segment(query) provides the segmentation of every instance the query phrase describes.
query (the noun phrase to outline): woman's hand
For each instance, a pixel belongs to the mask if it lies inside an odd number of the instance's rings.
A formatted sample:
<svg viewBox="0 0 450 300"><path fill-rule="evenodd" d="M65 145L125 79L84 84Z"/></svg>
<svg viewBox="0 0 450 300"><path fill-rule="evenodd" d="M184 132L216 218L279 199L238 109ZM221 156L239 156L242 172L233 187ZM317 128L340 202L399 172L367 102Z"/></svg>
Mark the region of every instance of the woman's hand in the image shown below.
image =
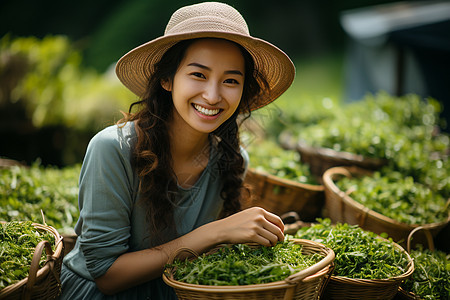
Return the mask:
<svg viewBox="0 0 450 300"><path fill-rule="evenodd" d="M284 225L280 217L265 210L259 207L252 207L223 219L214 222L217 229L218 236L222 243L230 243L234 244L243 243L254 242L264 246L273 246L279 241L284 241Z"/></svg>

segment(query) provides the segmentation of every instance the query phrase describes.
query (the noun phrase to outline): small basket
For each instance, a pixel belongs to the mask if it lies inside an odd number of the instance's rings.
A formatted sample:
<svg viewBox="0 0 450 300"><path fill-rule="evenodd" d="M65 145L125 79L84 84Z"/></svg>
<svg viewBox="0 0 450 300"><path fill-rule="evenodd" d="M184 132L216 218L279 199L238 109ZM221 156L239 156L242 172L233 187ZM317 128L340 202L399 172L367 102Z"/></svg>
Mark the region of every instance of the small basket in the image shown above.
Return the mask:
<svg viewBox="0 0 450 300"><path fill-rule="evenodd" d="M324 187L321 185L315 185L303 183L281 178L268 173L249 168L245 178L245 183L251 187L253 200L247 206L259 206L275 214L280 215L292 211L298 212L302 220L309 221L313 221L321 215L325 200Z"/></svg>
<svg viewBox="0 0 450 300"><path fill-rule="evenodd" d="M376 299L383 300L394 299L402 282L412 275L414 271L414 261L404 249L399 244L392 242L395 247L406 254L408 258L407 270L402 274L398 276L386 279L375 279L371 280L367 279L357 279L340 276L332 275L329 280L325 288L322 299L341 300L369 300ZM303 227L309 227L314 223L304 223L301 221L297 221L289 225L289 234L295 235L298 230ZM285 216L296 219L296 216L287 215Z"/></svg>
<svg viewBox="0 0 450 300"><path fill-rule="evenodd" d="M76 241L78 237L76 233L74 232L70 233L62 233L64 245L64 256L66 256L74 247L76 243Z"/></svg>
<svg viewBox="0 0 450 300"><path fill-rule="evenodd" d="M434 236L443 228L450 222L450 216L444 221L436 223L424 224L419 225L415 224L408 224L400 222L376 212L368 208L350 197L348 192L341 191L333 181L343 176L349 177L356 176L370 176L372 171L363 169L356 167L334 167L326 171L323 176L323 181L325 189L325 205L326 213L333 222L350 223L348 224L357 225L366 230L374 232L378 234L385 233L395 241L404 247L409 233L414 229L421 226L428 230ZM414 244L423 244L425 241L423 234L415 239Z"/></svg>
<svg viewBox="0 0 450 300"><path fill-rule="evenodd" d="M333 260L335 256L333 250L319 243L307 240L299 239L291 239L297 244L301 244L303 254L313 254L317 253L322 254L324 258L316 264L288 277L284 280L270 283L250 285L232 286L217 286L190 284L177 281L173 278L173 268L167 268L162 276L165 283L174 288L179 300L188 299L231 299L236 300L240 299L244 300L259 299L283 300L294 299L319 299L334 268ZM169 260L170 264L182 251L187 251L192 253L194 257L199 256L193 251L186 248L180 248Z"/></svg>
<svg viewBox="0 0 450 300"><path fill-rule="evenodd" d="M412 230L408 236L407 243L407 249L408 253L411 253L411 241L414 234L418 231L423 230L425 234L427 241L429 250L432 251L435 249L432 235L430 233L427 229L421 226L419 226ZM421 298L417 295L411 292L405 290L400 286L398 291L397 296L399 299L412 300L420 300L423 298Z"/></svg>
<svg viewBox="0 0 450 300"><path fill-rule="evenodd" d="M15 166L24 167L26 166L22 163L18 161L12 159L4 158L0 158L0 169L6 168L10 168Z"/></svg>
<svg viewBox="0 0 450 300"><path fill-rule="evenodd" d="M404 252L408 258L407 270L402 274L398 276L386 279L358 279L339 276L331 276L331 277L324 291L324 299L343 300L358 300L362 299L366 300L379 299L385 300L394 299L402 282L414 273L414 263L408 253L401 246L394 242L394 246Z"/></svg>
<svg viewBox="0 0 450 300"><path fill-rule="evenodd" d="M52 246L48 241L43 241L39 242L35 249L32 260L28 277L16 283L6 287L0 291L0 299L9 299L7 300L20 299L24 300L33 299L56 299L59 295L61 291L60 274L64 253L63 238L56 229L50 226L36 223L32 225L37 229L48 231L55 236L55 250L53 253ZM45 249L47 255L47 259L43 267L39 269L39 263L43 250Z"/></svg>
<svg viewBox="0 0 450 300"><path fill-rule="evenodd" d="M333 150L329 148L315 147L309 146L303 143L299 142L296 148L300 155L301 161L309 165L312 174L322 181L322 177L326 170L333 167L342 166L355 166L366 169L372 170L376 170L387 164L389 160L378 158L371 158L360 155L347 152Z"/></svg>

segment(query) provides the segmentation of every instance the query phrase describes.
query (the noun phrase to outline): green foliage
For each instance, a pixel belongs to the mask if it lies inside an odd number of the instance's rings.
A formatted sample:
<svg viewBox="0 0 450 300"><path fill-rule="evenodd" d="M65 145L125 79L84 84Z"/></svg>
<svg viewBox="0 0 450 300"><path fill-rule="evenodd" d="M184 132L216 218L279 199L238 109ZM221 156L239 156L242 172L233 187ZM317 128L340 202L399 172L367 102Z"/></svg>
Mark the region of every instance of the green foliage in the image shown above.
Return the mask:
<svg viewBox="0 0 450 300"><path fill-rule="evenodd" d="M435 193L425 185L415 182L411 176L405 176L400 173L388 169L383 172L374 172L373 176L363 176L359 178L354 178L343 177L335 183L343 191L352 190L351 198L368 208L393 219L408 224L426 224L446 221L449 217L449 202L442 195Z"/></svg>
<svg viewBox="0 0 450 300"><path fill-rule="evenodd" d="M414 294L424 300L446 300L450 299L450 255L438 250L432 251L426 249L418 248L411 251L410 256L414 259L415 265L415 269L411 277L406 280L402 285L403 289Z"/></svg>
<svg viewBox="0 0 450 300"><path fill-rule="evenodd" d="M31 221L25 222L12 222L2 223L0 227L0 237L1 241L0 258L0 290L21 280L28 276L35 248L40 241L45 240L49 241L51 245L54 245L55 239L51 233L39 230L33 226ZM40 262L40 266L43 266L47 258L45 252L43 252Z"/></svg>
<svg viewBox="0 0 450 300"><path fill-rule="evenodd" d="M405 253L395 246L391 239L384 239L372 232L366 231L355 225L350 225L346 223L339 223L332 225L330 219L318 219L318 223L314 223L311 227L304 227L299 229L294 237L312 240L321 243L330 248L335 252L335 269L333 275L351 278L368 279L385 279L402 275L407 269L408 259Z"/></svg>
<svg viewBox="0 0 450 300"><path fill-rule="evenodd" d="M46 223L55 228L61 233L72 230L79 216L78 205L78 179L81 167L80 165L71 166L60 169L52 167L42 167L36 163L29 168L21 167L15 167L0 169L0 220L9 221L34 221L42 219L41 210L44 212Z"/></svg>
<svg viewBox="0 0 450 300"><path fill-rule="evenodd" d="M440 107L437 101L430 99L424 100L415 95L409 95L402 97L392 97L385 93L380 93L375 96L369 95L360 101L350 103L337 108L333 117L325 119L310 126L304 127L295 133L300 141L303 141L312 146L330 148L334 150L360 154L369 157L383 158L395 160L400 153L408 149L415 143L422 143L427 146L429 151L440 150L444 147L449 145L448 139L435 139L434 134L439 122Z"/></svg>
<svg viewBox="0 0 450 300"><path fill-rule="evenodd" d="M245 244L238 244L220 248L215 252L211 254L204 254L191 261L189 260L181 261L177 260L171 265L166 266L175 268L174 278L179 281L194 284L222 286L229 285L245 285L267 283L283 280L287 277L315 264L323 258L320 254L305 255L301 252L302 246L291 241L278 242L274 247L261 247L253 248Z"/></svg>
<svg viewBox="0 0 450 300"><path fill-rule="evenodd" d="M0 75L8 69L14 69L25 65L25 73L21 74L10 91L10 97L7 101L22 102L34 126L38 128L51 125L64 125L68 127L83 129L102 127L107 123L111 123L113 116L117 115L120 109L127 110L131 95L109 71L104 74L100 74L93 70L82 68L81 63L81 55L66 36L47 36L41 40L34 37L12 38L5 36L0 41L0 50L2 57L0 68Z"/></svg>
<svg viewBox="0 0 450 300"><path fill-rule="evenodd" d="M325 114L321 110L311 114L318 116L313 122L308 122L300 115L297 119L293 118L291 126L285 126L285 131L292 135L297 142L302 142L311 146L329 148L334 150L357 154L367 157L387 159L389 169L393 172L399 172L406 176L410 176L417 182L425 185L435 192L446 198L450 198L450 162L448 156L450 145L449 134L438 131L440 126L444 126L440 118L441 108L440 104L434 99L422 99L417 95L413 94L400 97L394 97L381 92L375 95L368 95L360 101L340 105L334 105L332 111L327 110ZM309 120L315 119L310 115ZM390 173L387 169L385 173Z"/></svg>
<svg viewBox="0 0 450 300"><path fill-rule="evenodd" d="M262 140L251 143L247 148L250 159L250 166L258 170L263 171L278 177L303 183L318 184L314 177L312 176L308 165L300 162L300 157L298 152L293 150L286 150L280 147L277 143L270 140Z"/></svg>

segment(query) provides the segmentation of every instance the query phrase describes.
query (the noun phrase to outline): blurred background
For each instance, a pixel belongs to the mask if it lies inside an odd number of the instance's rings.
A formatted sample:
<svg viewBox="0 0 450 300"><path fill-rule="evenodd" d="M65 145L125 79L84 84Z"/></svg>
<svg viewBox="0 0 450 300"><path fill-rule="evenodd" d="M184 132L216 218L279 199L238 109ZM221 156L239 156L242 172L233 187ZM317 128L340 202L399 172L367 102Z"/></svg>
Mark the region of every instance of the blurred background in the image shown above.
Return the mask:
<svg viewBox="0 0 450 300"><path fill-rule="evenodd" d="M30 164L39 158L43 165L63 166L81 162L89 140L96 132L121 118L120 110L125 110L137 98L118 83L113 70L116 61L129 50L162 34L171 14L179 7L200 1L160 0L80 0L75 2L50 0L37 1L3 0L0 4L0 156ZM431 96L443 103L450 101L448 92L450 57L449 1L412 1L406 2L363 0L299 0L265 1L258 0L224 1L237 8L247 21L252 35L269 41L283 49L293 60L298 71L293 86L267 111L258 112L272 118L287 111L294 112L310 107L325 109L344 102L358 101L367 93L374 93L383 90L394 95L413 93L426 97ZM447 130L444 123L441 130Z"/></svg>

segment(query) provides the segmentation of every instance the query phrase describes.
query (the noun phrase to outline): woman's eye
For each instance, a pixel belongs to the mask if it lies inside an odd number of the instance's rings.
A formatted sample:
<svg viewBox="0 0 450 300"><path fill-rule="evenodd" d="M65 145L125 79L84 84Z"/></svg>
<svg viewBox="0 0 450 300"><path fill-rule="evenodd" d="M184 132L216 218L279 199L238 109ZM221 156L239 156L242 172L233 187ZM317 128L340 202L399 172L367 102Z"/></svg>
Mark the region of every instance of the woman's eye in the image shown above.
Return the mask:
<svg viewBox="0 0 450 300"><path fill-rule="evenodd" d="M225 83L232 84L239 84L239 82L235 79L227 79L223 82Z"/></svg>
<svg viewBox="0 0 450 300"><path fill-rule="evenodd" d="M193 75L193 76L205 79L206 78L202 73L198 72L194 72L190 74Z"/></svg>

